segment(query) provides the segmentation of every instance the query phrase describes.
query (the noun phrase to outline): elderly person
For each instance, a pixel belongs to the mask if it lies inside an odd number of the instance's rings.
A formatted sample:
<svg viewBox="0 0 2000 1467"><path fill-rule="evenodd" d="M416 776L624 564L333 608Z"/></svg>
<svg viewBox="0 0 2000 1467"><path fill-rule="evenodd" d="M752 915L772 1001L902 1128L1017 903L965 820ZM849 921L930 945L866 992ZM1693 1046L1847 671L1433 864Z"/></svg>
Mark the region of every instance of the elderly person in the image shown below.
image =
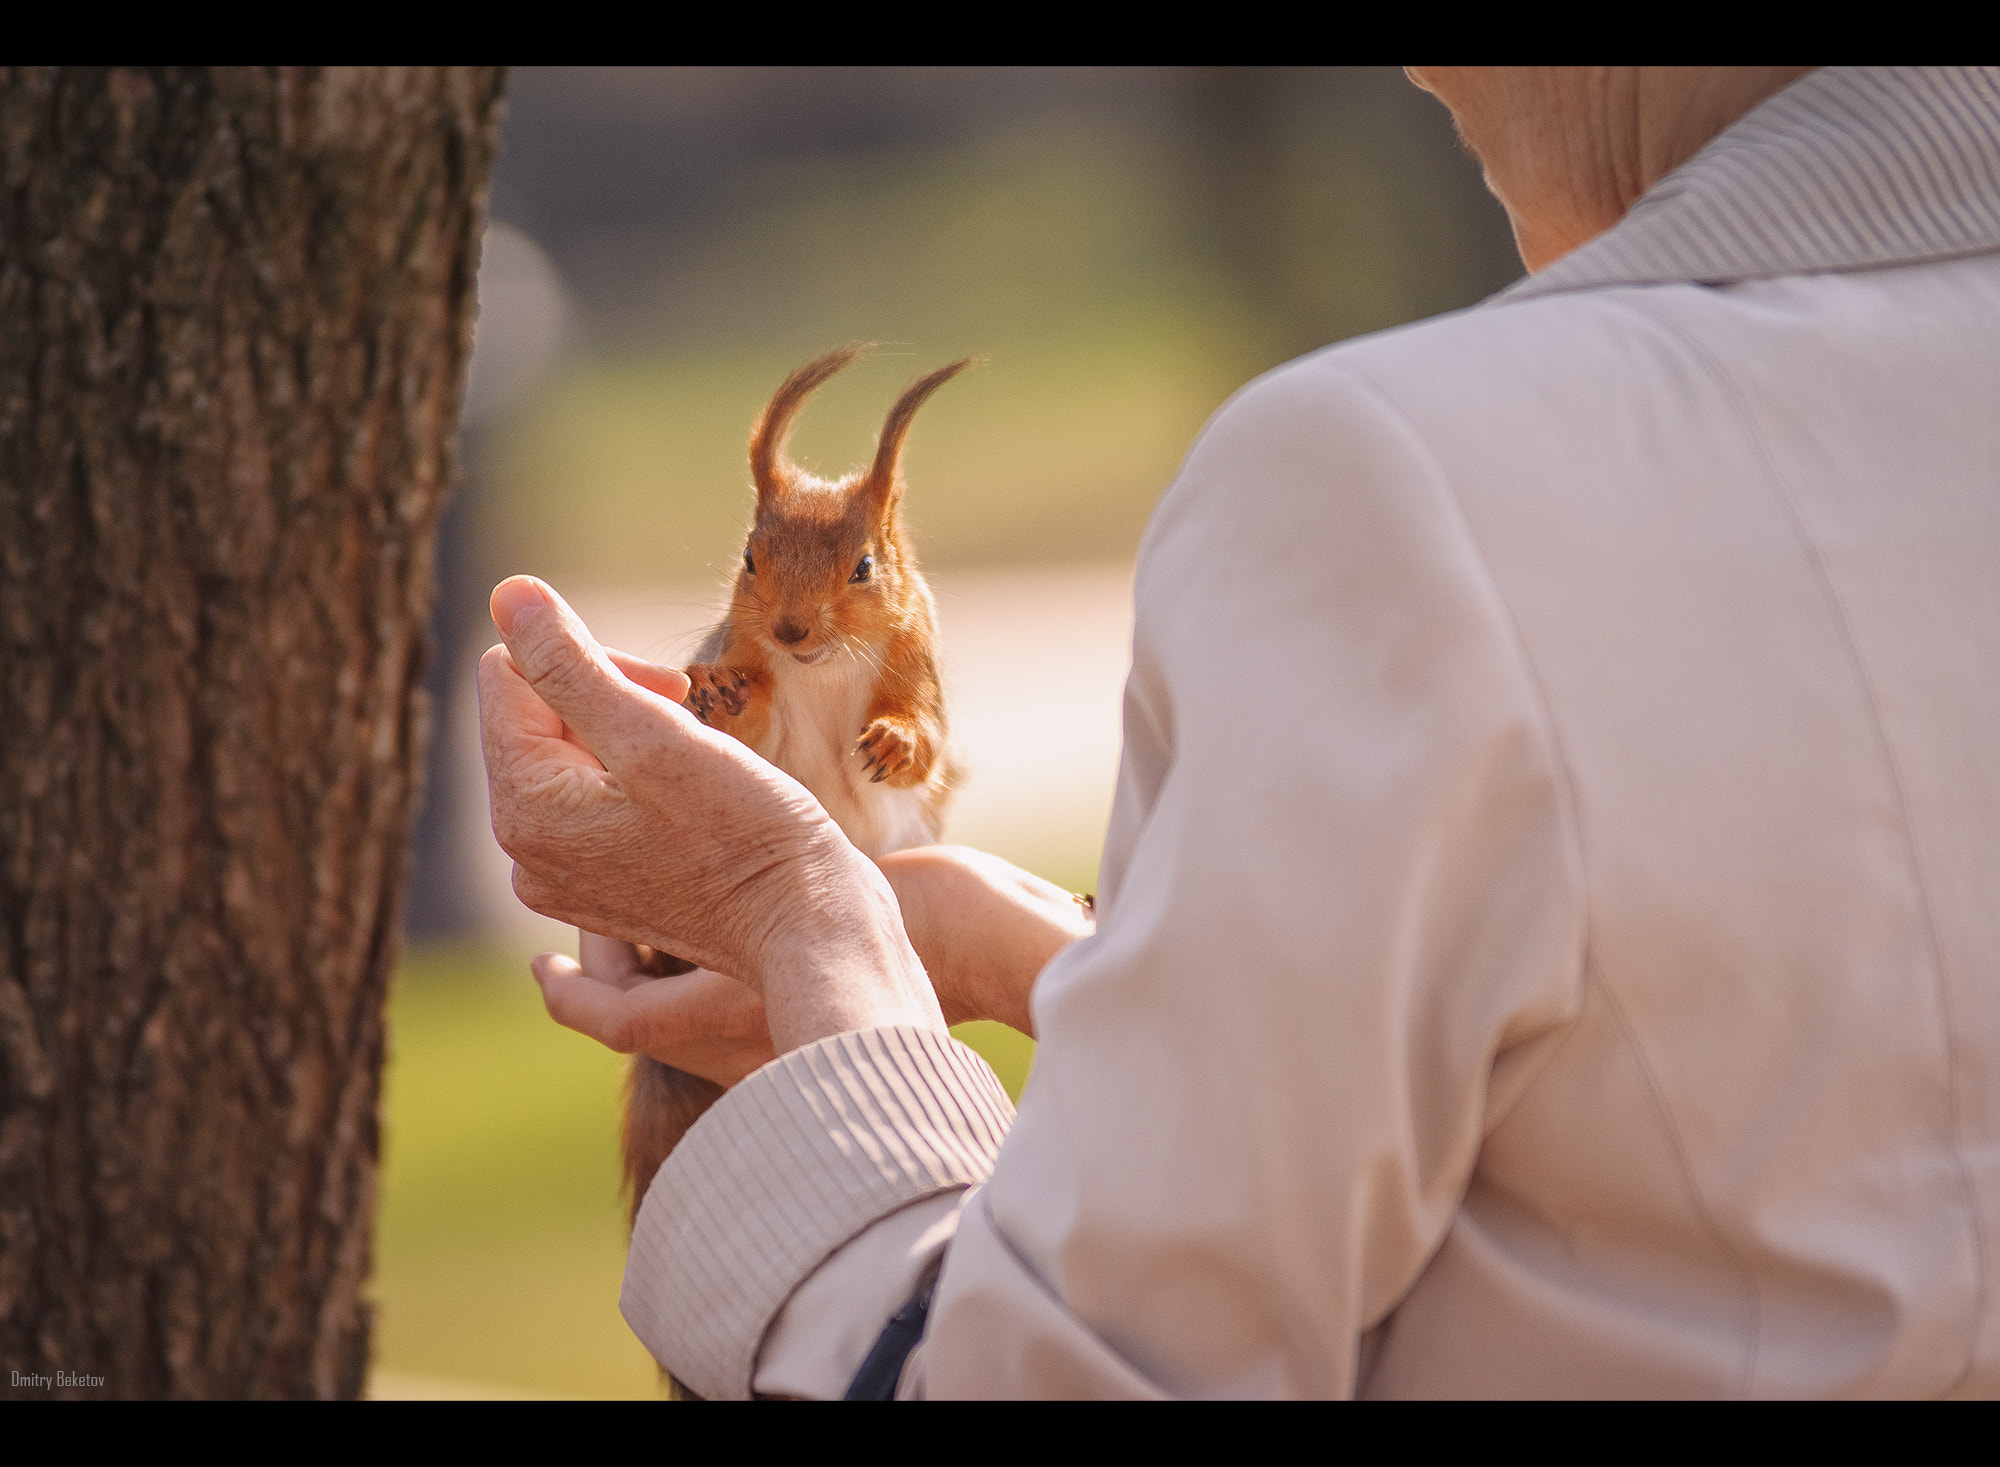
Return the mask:
<svg viewBox="0 0 2000 1467"><path fill-rule="evenodd" d="M503 583L481 686L496 820L529 904L592 929L690 954L715 972L635 983L610 944L537 964L552 1014L589 1034L736 1082L661 1169L635 1227L623 1308L656 1357L701 1394L908 1395L1220 1396L1993 1394L2000 1391L2000 375L2000 73L1976 69L1464 69L1413 70L1451 109L1512 217L1531 277L1481 308L1337 346L1260 378L1214 417L1159 506L1141 551L1122 763L1093 936L1063 896L972 854L921 850L871 866L797 785L681 711L675 674L607 654L539 582ZM1042 1046L1020 1113L944 1021L983 1012L1034 1029Z"/></svg>

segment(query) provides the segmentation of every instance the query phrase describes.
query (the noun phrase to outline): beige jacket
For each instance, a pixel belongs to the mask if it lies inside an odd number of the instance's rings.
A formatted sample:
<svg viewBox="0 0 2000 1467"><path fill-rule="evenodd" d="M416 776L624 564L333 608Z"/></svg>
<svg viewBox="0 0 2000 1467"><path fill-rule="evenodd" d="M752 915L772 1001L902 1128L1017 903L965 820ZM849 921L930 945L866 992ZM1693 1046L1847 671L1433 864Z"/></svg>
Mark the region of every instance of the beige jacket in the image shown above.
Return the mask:
<svg viewBox="0 0 2000 1467"><path fill-rule="evenodd" d="M1652 191L1618 228L1482 308L1324 350L1254 382L1211 421L1155 515L1141 551L1123 763L1102 875L1100 932L1052 961L1035 990L1039 1061L1018 1117L978 1058L946 1037L908 1029L845 1034L779 1060L729 1092L665 1165L637 1223L623 1304L657 1358L707 1395L838 1394L891 1312L942 1258L942 1282L903 1393L937 1396L1903 1395L2000 1392L2000 71L1820 71L1778 94Z"/></svg>

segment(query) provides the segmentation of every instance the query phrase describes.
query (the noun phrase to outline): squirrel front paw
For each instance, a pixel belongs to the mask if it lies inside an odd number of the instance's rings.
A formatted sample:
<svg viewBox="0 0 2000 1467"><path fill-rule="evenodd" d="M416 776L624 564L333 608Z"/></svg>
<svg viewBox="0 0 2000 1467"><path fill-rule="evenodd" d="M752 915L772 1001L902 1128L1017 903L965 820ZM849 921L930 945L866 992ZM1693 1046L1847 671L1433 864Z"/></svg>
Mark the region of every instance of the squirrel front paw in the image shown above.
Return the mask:
<svg viewBox="0 0 2000 1467"><path fill-rule="evenodd" d="M912 769L917 757L917 743L913 733L897 720L879 717L870 724L857 741L856 751L863 756L873 782L879 782L899 776Z"/></svg>
<svg viewBox="0 0 2000 1467"><path fill-rule="evenodd" d="M747 706L753 685L753 678L743 671L718 665L698 664L683 669L692 684L683 704L706 724L718 710L730 716L740 715Z"/></svg>

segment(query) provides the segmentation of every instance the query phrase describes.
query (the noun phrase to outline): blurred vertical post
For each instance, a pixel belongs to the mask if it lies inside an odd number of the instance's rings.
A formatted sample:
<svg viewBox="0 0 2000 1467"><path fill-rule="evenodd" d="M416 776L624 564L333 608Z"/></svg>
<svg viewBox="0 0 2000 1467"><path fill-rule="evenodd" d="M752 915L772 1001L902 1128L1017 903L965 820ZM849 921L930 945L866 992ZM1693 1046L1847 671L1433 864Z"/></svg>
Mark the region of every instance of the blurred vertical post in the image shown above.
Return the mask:
<svg viewBox="0 0 2000 1467"><path fill-rule="evenodd" d="M479 934L488 915L477 896L478 874L466 848L467 832L485 828L484 800L475 801L464 763L479 756L470 723L476 716L472 675L477 657L495 638L487 612L487 588L519 567L495 564L477 529L493 429L556 367L575 333L573 315L560 274L542 247L519 229L497 220L487 226L477 276L477 313L461 425L458 483L438 528L434 601L424 691L437 713L437 735L429 743L424 799L413 829L406 933L413 942L452 940Z"/></svg>
<svg viewBox="0 0 2000 1467"><path fill-rule="evenodd" d="M355 1397L363 1385L385 995L399 941L406 830L416 801L429 715L419 691L436 529L448 486L503 76L495 69L14 69L0 77L0 800L0 1356L15 1374L56 1376L56 1394L138 1397Z"/></svg>
<svg viewBox="0 0 2000 1467"><path fill-rule="evenodd" d="M1248 313L1261 324L1268 365L1346 338L1472 304L1521 277L1522 268L1503 209L1484 187L1480 166L1458 141L1447 111L1392 67L1190 67L1179 73L1181 113L1188 136L1190 221L1203 249L1228 271Z"/></svg>

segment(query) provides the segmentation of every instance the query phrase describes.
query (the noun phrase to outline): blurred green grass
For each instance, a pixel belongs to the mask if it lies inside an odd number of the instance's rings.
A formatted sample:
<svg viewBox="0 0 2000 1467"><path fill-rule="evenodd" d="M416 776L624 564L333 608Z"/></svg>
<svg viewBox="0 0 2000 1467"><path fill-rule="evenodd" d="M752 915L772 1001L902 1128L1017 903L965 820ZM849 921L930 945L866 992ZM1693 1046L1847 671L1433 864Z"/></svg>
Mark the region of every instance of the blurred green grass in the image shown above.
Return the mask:
<svg viewBox="0 0 2000 1467"><path fill-rule="evenodd" d="M577 1398L652 1398L660 1395L654 1364L617 1312L626 1240L616 1154L623 1058L547 1019L523 956L489 948L431 947L407 954L390 1003L391 1056L385 1080L384 1141L373 1294L377 1311L375 1369L384 1374L495 1387L522 1394ZM1033 1041L997 1024L976 1024L953 1031L983 1053L1017 1099L1032 1059Z"/></svg>

